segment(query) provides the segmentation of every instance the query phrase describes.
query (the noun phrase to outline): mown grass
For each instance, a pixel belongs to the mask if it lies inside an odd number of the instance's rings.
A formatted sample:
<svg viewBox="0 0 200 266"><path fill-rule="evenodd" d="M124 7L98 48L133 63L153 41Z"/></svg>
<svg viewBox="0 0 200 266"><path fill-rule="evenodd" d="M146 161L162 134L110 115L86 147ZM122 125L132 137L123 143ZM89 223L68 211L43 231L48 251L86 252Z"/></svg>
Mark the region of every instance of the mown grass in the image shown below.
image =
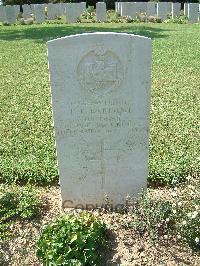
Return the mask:
<svg viewBox="0 0 200 266"><path fill-rule="evenodd" d="M21 181L25 182L29 180L39 183L57 182L58 178L51 109L51 100L46 51L46 41L62 36L86 32L103 31L112 31L133 33L153 38L152 98L150 141L149 180L159 183L171 183L182 180L189 174L196 176L200 173L199 123L200 111L199 105L200 85L200 25L154 24L110 24L106 24L46 25L16 26L0 26L0 112L1 116L0 125L0 175L3 182Z"/></svg>

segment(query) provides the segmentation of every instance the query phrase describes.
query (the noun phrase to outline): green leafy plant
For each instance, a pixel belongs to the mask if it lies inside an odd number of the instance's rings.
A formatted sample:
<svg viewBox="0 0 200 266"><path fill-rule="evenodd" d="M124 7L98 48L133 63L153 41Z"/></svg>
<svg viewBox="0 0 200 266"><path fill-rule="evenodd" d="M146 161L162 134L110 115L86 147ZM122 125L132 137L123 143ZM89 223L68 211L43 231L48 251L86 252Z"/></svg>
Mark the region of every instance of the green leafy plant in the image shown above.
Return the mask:
<svg viewBox="0 0 200 266"><path fill-rule="evenodd" d="M148 22L157 23L161 23L162 22L161 18L160 18L156 16L148 16L147 19Z"/></svg>
<svg viewBox="0 0 200 266"><path fill-rule="evenodd" d="M132 17L131 16L128 16L124 17L125 22L128 23L132 23L134 21Z"/></svg>
<svg viewBox="0 0 200 266"><path fill-rule="evenodd" d="M155 241L159 240L161 236L162 237L168 234L169 231L173 230L174 220L172 209L172 207L169 201L163 201L159 200L157 201L153 200L150 196L145 195L144 194L136 204L134 212L135 218L131 224L131 228L132 226L141 236L145 233L148 232L152 240Z"/></svg>
<svg viewBox="0 0 200 266"><path fill-rule="evenodd" d="M163 22L168 23L173 23L182 24L186 24L188 23L188 19L187 16L184 15L183 11L181 11L180 14L181 15L174 18L172 18L172 14L168 14L167 19Z"/></svg>
<svg viewBox="0 0 200 266"><path fill-rule="evenodd" d="M144 13L137 13L136 15L137 19L141 22L146 22L147 20L147 15Z"/></svg>
<svg viewBox="0 0 200 266"><path fill-rule="evenodd" d="M138 232L141 237L147 233L153 242L163 240L167 240L177 238L188 245L188 246L194 250L200 250L200 186L199 181L188 181L187 185L182 185L178 187L174 187L171 196L170 200L158 199L151 198L151 194L143 194L136 203L133 204L132 218L128 222L123 220L122 224L123 226L131 228L137 232Z"/></svg>
<svg viewBox="0 0 200 266"><path fill-rule="evenodd" d="M83 212L78 216L67 215L59 218L51 224L46 227L43 231L37 243L37 256L43 260L44 265L88 265L101 265L101 255L99 249L103 248L106 244L106 240L105 235L106 229L105 224L103 224L94 216L85 212Z"/></svg>
<svg viewBox="0 0 200 266"><path fill-rule="evenodd" d="M8 235L9 237L9 227L11 224L16 222L16 220L27 219L34 218L32 217L37 217L40 213L40 207L42 203L40 199L36 196L37 192L34 188L30 186L23 187L15 186L15 185L11 187L9 191L5 192L3 186L0 186L0 239L5 239Z"/></svg>
<svg viewBox="0 0 200 266"><path fill-rule="evenodd" d="M173 200L176 204L173 204L174 211L177 215L176 231L180 236L192 249L196 250L200 250L200 185L199 180L197 181L191 180L190 176L187 177L187 186L181 185L179 189L181 190L178 194L176 186L173 194Z"/></svg>

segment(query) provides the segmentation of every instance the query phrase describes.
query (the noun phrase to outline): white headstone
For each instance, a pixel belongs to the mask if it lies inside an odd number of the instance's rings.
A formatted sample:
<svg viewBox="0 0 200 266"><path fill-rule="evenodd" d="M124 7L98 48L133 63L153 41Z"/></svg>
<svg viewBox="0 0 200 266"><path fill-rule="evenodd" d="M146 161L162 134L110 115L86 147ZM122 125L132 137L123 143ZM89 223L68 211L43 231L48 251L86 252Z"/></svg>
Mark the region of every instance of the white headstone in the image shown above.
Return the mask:
<svg viewBox="0 0 200 266"><path fill-rule="evenodd" d="M55 5L54 3L55 12L57 17L61 17L63 14L63 9L62 11L63 5L63 3L56 3Z"/></svg>
<svg viewBox="0 0 200 266"><path fill-rule="evenodd" d="M117 7L116 12L119 13L120 16L122 16L122 2L117 2L117 6L116 9Z"/></svg>
<svg viewBox="0 0 200 266"><path fill-rule="evenodd" d="M156 16L157 12L156 11L156 3L154 2L147 2L147 16Z"/></svg>
<svg viewBox="0 0 200 266"><path fill-rule="evenodd" d="M105 22L107 19L106 8L106 4L103 2L97 2L96 5L96 20L98 21Z"/></svg>
<svg viewBox="0 0 200 266"><path fill-rule="evenodd" d="M148 149L150 94L151 42L149 38L123 33L89 33L60 38L48 42L48 54L52 96L53 113L57 153L61 190L63 205L67 207L77 207L77 203L87 209L87 204L102 206L106 196L113 205L123 204L127 196L136 196L141 189L146 187L148 171Z"/></svg>
<svg viewBox="0 0 200 266"><path fill-rule="evenodd" d="M60 16L65 16L65 4L67 3L60 3Z"/></svg>
<svg viewBox="0 0 200 266"><path fill-rule="evenodd" d="M167 2L167 7L168 5L167 10L167 12L170 16L172 13L172 2Z"/></svg>
<svg viewBox="0 0 200 266"><path fill-rule="evenodd" d="M169 8L169 6L168 2L158 2L157 5L157 16L162 20L168 19L167 18Z"/></svg>
<svg viewBox="0 0 200 266"><path fill-rule="evenodd" d="M14 5L16 16L17 18L20 13L20 5Z"/></svg>
<svg viewBox="0 0 200 266"><path fill-rule="evenodd" d="M184 14L188 19L188 9L189 3L184 3Z"/></svg>
<svg viewBox="0 0 200 266"><path fill-rule="evenodd" d="M23 11L23 18L26 19L30 18L33 13L33 11L30 5L26 4L24 5L22 5Z"/></svg>
<svg viewBox="0 0 200 266"><path fill-rule="evenodd" d="M5 6L0 5L0 22L6 22L6 15L5 10Z"/></svg>
<svg viewBox="0 0 200 266"><path fill-rule="evenodd" d="M118 3L119 5L119 2L115 2L115 12L119 12L119 8L117 7L119 7Z"/></svg>
<svg viewBox="0 0 200 266"><path fill-rule="evenodd" d="M181 7L181 3L172 3L172 19L174 19L180 16Z"/></svg>
<svg viewBox="0 0 200 266"><path fill-rule="evenodd" d="M66 10L69 3L63 3L63 15L66 16Z"/></svg>
<svg viewBox="0 0 200 266"><path fill-rule="evenodd" d="M4 7L6 8L5 9L6 21L8 24L15 24L16 22L16 11L14 6L8 5Z"/></svg>
<svg viewBox="0 0 200 266"><path fill-rule="evenodd" d="M131 2L127 2L126 5L126 16L130 17L131 18L136 18L137 9L135 8L137 8L135 4L136 3Z"/></svg>
<svg viewBox="0 0 200 266"><path fill-rule="evenodd" d="M80 2L81 10L81 14L86 11L86 2Z"/></svg>
<svg viewBox="0 0 200 266"><path fill-rule="evenodd" d="M41 4L37 4L35 5L34 6L34 12L36 23L40 23L38 24L45 22L45 6Z"/></svg>
<svg viewBox="0 0 200 266"><path fill-rule="evenodd" d="M189 22L194 23L198 22L199 12L199 4L197 3L189 3L188 8L188 18Z"/></svg>
<svg viewBox="0 0 200 266"><path fill-rule="evenodd" d="M48 20L52 20L56 18L57 14L57 11L55 5L52 3L48 3L47 8L47 10Z"/></svg>
<svg viewBox="0 0 200 266"><path fill-rule="evenodd" d="M146 13L147 9L147 3L145 2L135 2L134 4L136 7L136 13Z"/></svg>
<svg viewBox="0 0 200 266"><path fill-rule="evenodd" d="M66 8L66 21L69 23L76 23L77 21L77 20L81 14L81 5L78 3L67 3Z"/></svg>
<svg viewBox="0 0 200 266"><path fill-rule="evenodd" d="M122 2L121 5L121 16L126 17L124 16L128 16L128 12L129 4L128 2Z"/></svg>

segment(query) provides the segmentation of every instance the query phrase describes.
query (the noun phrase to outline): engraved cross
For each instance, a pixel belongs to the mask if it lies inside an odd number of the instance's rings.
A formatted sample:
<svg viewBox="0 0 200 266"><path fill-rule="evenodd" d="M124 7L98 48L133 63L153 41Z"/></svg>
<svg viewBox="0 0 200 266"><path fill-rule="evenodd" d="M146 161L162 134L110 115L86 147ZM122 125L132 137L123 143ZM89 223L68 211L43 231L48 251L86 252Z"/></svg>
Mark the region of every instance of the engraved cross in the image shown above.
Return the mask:
<svg viewBox="0 0 200 266"><path fill-rule="evenodd" d="M100 144L100 148L101 162L101 168L102 182L101 181L102 190L105 186L105 165L104 150L105 152L104 140L101 140Z"/></svg>

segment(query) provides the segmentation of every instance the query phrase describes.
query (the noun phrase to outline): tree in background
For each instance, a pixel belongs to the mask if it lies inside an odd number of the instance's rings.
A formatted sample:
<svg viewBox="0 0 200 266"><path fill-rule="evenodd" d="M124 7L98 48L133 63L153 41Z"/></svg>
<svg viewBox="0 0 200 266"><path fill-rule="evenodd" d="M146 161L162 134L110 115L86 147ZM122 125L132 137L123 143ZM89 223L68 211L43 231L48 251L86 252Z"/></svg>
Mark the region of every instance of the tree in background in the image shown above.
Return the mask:
<svg viewBox="0 0 200 266"><path fill-rule="evenodd" d="M31 4L36 4L47 3L50 1L46 0L1 0L4 5L16 5Z"/></svg>
<svg viewBox="0 0 200 266"><path fill-rule="evenodd" d="M129 2L129 0L106 0L102 1L100 0L0 0L4 5L18 5L29 4L33 4L52 3L57 3L64 2L68 3L69 2L74 3L83 2L85 1L87 4L87 6L96 6L96 3L99 2L105 2L107 7L107 9L114 9L115 7L115 2ZM183 0L173 0L169 1L163 0L157 1L159 0L152 0L150 1L161 2L181 2L183 6L183 3L184 5ZM184 2L189 3L200 3L200 0L186 0ZM141 0L132 0L135 2L147 2L149 1Z"/></svg>

